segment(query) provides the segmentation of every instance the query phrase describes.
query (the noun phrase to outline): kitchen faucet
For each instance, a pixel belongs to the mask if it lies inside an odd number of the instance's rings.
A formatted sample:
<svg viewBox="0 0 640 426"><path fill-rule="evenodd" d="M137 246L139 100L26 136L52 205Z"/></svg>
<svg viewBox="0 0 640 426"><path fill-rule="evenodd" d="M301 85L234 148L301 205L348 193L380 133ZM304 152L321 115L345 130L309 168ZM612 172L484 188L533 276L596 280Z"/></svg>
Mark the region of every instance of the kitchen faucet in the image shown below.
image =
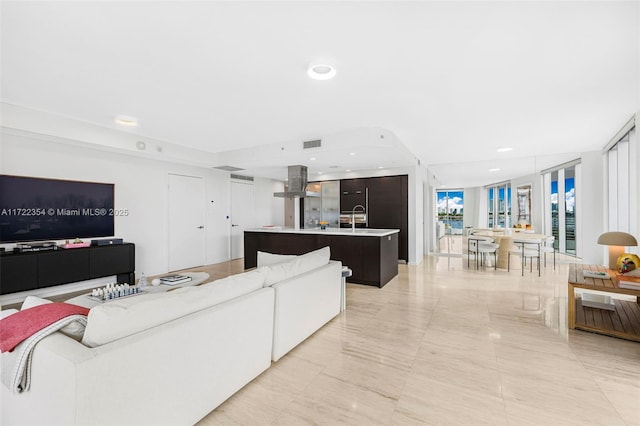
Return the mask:
<svg viewBox="0 0 640 426"><path fill-rule="evenodd" d="M365 213L366 215L366 208L362 205L355 205L352 211L352 232L355 232L355 216L356 210L358 207L362 208L362 213Z"/></svg>

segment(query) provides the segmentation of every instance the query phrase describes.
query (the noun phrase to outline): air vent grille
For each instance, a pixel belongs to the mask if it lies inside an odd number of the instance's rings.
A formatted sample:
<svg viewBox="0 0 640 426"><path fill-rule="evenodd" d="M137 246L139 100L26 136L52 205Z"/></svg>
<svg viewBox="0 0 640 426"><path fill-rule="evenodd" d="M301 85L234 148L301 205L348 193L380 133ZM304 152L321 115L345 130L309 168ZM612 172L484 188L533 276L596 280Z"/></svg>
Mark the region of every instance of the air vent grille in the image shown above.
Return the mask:
<svg viewBox="0 0 640 426"><path fill-rule="evenodd" d="M254 181L254 177L241 175L235 174L231 174L231 178L234 179L249 181L253 182Z"/></svg>
<svg viewBox="0 0 640 426"><path fill-rule="evenodd" d="M241 168L240 168L228 165L224 165L226 166L218 166L213 168L217 169L231 172L243 170L245 169Z"/></svg>
<svg viewBox="0 0 640 426"><path fill-rule="evenodd" d="M318 140L304 141L303 144L303 149L308 149L312 148L321 147L321 141L319 138Z"/></svg>

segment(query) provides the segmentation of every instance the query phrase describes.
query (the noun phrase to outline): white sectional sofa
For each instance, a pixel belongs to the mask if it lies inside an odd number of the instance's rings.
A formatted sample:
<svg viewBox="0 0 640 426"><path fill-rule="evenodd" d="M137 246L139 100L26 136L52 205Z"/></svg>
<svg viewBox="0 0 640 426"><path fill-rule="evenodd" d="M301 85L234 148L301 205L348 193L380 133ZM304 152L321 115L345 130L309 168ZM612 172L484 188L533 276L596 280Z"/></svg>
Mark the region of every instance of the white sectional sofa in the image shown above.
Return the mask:
<svg viewBox="0 0 640 426"><path fill-rule="evenodd" d="M166 293L143 295L107 303L91 309L81 342L58 331L43 339L33 351L30 389L16 394L2 385L0 421L2 425L38 424L83 425L93 424L132 425L194 424L270 366L271 360L277 360L336 315L340 311L341 263L329 261L328 247L302 256L278 258L274 256L268 264L251 271L195 287L187 287Z"/></svg>

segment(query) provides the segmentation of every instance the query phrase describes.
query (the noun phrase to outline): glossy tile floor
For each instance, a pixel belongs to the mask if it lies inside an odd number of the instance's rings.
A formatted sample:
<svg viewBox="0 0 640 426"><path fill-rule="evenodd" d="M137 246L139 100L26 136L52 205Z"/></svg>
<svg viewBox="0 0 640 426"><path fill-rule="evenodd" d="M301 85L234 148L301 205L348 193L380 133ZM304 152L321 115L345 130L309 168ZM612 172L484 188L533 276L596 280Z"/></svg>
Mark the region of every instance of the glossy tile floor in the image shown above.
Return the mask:
<svg viewBox="0 0 640 426"><path fill-rule="evenodd" d="M199 425L399 425L412 424L489 425L640 425L640 344L581 331L568 331L566 321L568 259L561 260L556 270L549 264L540 277L527 271L521 278L520 271L469 270L461 257L427 256L420 266L400 265L398 276L382 289L353 284L347 286L347 309L202 420ZM234 261L203 269L215 278L242 271L242 261Z"/></svg>

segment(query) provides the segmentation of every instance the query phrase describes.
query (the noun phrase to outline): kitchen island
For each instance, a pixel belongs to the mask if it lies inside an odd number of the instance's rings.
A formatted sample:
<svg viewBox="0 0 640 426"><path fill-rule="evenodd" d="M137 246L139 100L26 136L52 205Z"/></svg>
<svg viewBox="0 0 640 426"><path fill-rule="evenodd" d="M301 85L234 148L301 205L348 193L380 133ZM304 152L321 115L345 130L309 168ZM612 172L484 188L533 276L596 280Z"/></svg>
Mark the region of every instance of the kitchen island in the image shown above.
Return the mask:
<svg viewBox="0 0 640 426"><path fill-rule="evenodd" d="M257 251L279 254L288 254L299 255L322 247L329 246L331 251L331 259L340 261L352 270L352 276L346 280L351 282L382 287L398 274L398 229L354 229L328 228L324 230L320 229L300 229L277 227L264 227L244 230L244 266L246 270L257 266Z"/></svg>

